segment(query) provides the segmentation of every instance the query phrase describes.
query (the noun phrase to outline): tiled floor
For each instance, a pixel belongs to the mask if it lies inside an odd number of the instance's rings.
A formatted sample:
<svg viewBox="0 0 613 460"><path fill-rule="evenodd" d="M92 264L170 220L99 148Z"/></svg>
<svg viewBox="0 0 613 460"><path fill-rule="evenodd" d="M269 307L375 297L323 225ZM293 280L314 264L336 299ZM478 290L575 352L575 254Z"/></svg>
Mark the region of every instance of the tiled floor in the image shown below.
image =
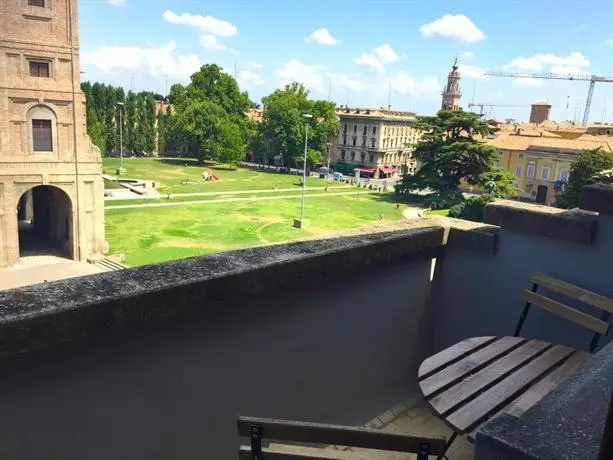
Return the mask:
<svg viewBox="0 0 613 460"><path fill-rule="evenodd" d="M413 400L398 405L366 424L373 428L416 435L435 436L449 438L452 432L443 422L432 414L425 404L417 400ZM330 446L323 450L301 447L292 447L291 451L314 453L314 450L320 454L324 453L332 459L345 460L411 460L416 458L414 454L389 453L373 450L350 448L352 449ZM459 437L454 442L447 453L447 459L452 460L472 460L474 456L474 445L464 437ZM275 449L277 446L271 444L270 448Z"/></svg>

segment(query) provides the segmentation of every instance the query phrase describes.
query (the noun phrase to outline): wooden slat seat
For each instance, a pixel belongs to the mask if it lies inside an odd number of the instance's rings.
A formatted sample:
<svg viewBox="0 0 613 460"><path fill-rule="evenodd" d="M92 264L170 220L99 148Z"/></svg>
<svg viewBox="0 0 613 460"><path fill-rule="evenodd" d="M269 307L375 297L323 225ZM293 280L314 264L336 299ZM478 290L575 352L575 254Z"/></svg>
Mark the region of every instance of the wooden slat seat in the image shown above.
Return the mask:
<svg viewBox="0 0 613 460"><path fill-rule="evenodd" d="M337 445L395 452L416 453L419 460L425 460L431 455L439 457L445 452L446 438L417 436L359 427L259 418L240 416L237 423L239 437L250 437L251 445L239 447L239 459L262 460L296 460L300 459L325 460L344 458L359 459L359 456L348 457L346 453L340 455L332 450L316 449L308 451L303 448L299 449L293 449L289 446L278 446L274 448L262 448L262 439L278 441L286 443L308 443L322 445Z"/></svg>

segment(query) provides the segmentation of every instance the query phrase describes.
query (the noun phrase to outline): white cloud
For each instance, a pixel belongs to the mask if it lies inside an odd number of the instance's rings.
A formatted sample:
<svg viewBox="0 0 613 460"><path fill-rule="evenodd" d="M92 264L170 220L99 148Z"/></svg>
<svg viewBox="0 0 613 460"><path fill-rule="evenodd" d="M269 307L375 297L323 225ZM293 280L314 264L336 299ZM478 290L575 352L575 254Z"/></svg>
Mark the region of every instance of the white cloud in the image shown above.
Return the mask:
<svg viewBox="0 0 613 460"><path fill-rule="evenodd" d="M581 52L571 52L568 56L563 57L552 54L538 54L528 57L520 56L503 67L506 69L540 72L549 66L549 71L556 73L586 73L584 68L588 67L592 64Z"/></svg>
<svg viewBox="0 0 613 460"><path fill-rule="evenodd" d="M240 69L237 75L237 80L241 88L248 88L263 85L265 82L263 78L256 72L251 69Z"/></svg>
<svg viewBox="0 0 613 460"><path fill-rule="evenodd" d="M385 73L385 66L374 54L370 53L363 53L363 54L353 59L353 60L357 65L365 67L373 71L380 73Z"/></svg>
<svg viewBox="0 0 613 460"><path fill-rule="evenodd" d="M200 37L200 44L205 48L212 50L229 51L234 54L238 54L238 52L219 42L215 35L205 34Z"/></svg>
<svg viewBox="0 0 613 460"><path fill-rule="evenodd" d="M193 15L189 13L183 13L180 15L168 10L163 13L163 18L170 23L190 26L195 27L206 33L221 37L230 37L236 35L238 29L234 25L227 21L215 18L211 16Z"/></svg>
<svg viewBox="0 0 613 460"><path fill-rule="evenodd" d="M328 92L329 85L331 82L333 92L342 92L372 94L378 95L379 97L386 96L390 85L394 93L419 97L425 94L434 94L439 92L441 86L435 77L426 77L420 80L414 78L402 71L390 77L382 75L373 76L351 75L328 72L325 66L317 65L308 65L294 59L287 63L277 71L277 76L281 85L296 82L302 83L310 90L324 94Z"/></svg>
<svg viewBox="0 0 613 460"><path fill-rule="evenodd" d="M262 68L264 66L262 65L263 64L253 61L250 62L246 65L251 68L258 69Z"/></svg>
<svg viewBox="0 0 613 460"><path fill-rule="evenodd" d="M529 78L520 77L513 80L513 84L527 86L538 86L542 85L543 81L539 79Z"/></svg>
<svg viewBox="0 0 613 460"><path fill-rule="evenodd" d="M476 42L486 38L485 34L466 16L461 14L457 15L446 14L442 17L430 23L422 25L419 29L423 36L428 38L438 36L469 42Z"/></svg>
<svg viewBox="0 0 613 460"><path fill-rule="evenodd" d="M613 46L613 36L611 37L605 41L605 44L611 46Z"/></svg>
<svg viewBox="0 0 613 460"><path fill-rule="evenodd" d="M466 64L459 64L458 69L462 77L484 80L490 79L486 74L485 76L486 69Z"/></svg>
<svg viewBox="0 0 613 460"><path fill-rule="evenodd" d="M474 57L474 56L473 52L469 51L462 53L462 55L461 56L466 59L473 59Z"/></svg>
<svg viewBox="0 0 613 460"><path fill-rule="evenodd" d="M110 5L117 6L123 6L126 2L126 0L107 0Z"/></svg>
<svg viewBox="0 0 613 460"><path fill-rule="evenodd" d="M367 68L377 73L385 73L385 65L398 61L400 57L394 49L388 44L383 44L374 49L373 52L367 52L353 59L354 63Z"/></svg>
<svg viewBox="0 0 613 460"><path fill-rule="evenodd" d="M310 90L320 92L324 92L326 87L326 83L325 68L322 66L305 64L300 61L294 59L289 61L276 72L277 75L282 85L289 84L293 82L298 82L302 83Z"/></svg>
<svg viewBox="0 0 613 460"><path fill-rule="evenodd" d="M383 64L387 64L392 63L397 61L401 58L389 44L383 44L375 49L375 54L379 61Z"/></svg>
<svg viewBox="0 0 613 460"><path fill-rule="evenodd" d="M119 69L133 71L144 66L151 76L158 78L167 76L174 80L187 81L191 75L201 67L199 58L196 54L176 55L176 44L173 40L168 43L158 48L152 47L145 48L134 46L102 46L92 52L82 54L82 60L84 64L94 67L105 73L110 73Z"/></svg>
<svg viewBox="0 0 613 460"><path fill-rule="evenodd" d="M339 42L335 37L332 36L328 29L324 28L320 28L311 33L308 37L305 38L305 41L309 43L317 43L323 45L335 45Z"/></svg>

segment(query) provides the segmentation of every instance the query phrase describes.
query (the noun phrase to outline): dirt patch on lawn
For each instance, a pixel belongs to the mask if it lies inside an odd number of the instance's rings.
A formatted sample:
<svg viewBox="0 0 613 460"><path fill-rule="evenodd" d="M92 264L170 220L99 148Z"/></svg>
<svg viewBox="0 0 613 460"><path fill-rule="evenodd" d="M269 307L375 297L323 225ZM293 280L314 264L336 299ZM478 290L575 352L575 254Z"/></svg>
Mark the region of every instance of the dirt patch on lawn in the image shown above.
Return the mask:
<svg viewBox="0 0 613 460"><path fill-rule="evenodd" d="M222 251L231 249L231 246L219 243L202 241L198 241L187 239L171 239L158 242L155 246L158 247L186 248L191 248L208 249Z"/></svg>

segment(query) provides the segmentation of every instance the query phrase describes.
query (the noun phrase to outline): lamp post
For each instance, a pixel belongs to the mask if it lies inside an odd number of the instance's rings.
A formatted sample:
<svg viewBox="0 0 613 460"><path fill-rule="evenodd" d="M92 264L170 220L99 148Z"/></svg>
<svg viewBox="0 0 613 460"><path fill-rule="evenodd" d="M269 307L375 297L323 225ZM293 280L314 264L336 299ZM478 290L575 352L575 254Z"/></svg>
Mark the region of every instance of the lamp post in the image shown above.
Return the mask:
<svg viewBox="0 0 613 460"><path fill-rule="evenodd" d="M294 224L295 228L301 228L303 224L304 217L305 195L306 181L307 161L308 139L308 121L314 117L310 114L304 114L303 117L305 120L305 141L304 148L303 171L302 189L301 208L300 219L295 219Z"/></svg>
<svg viewBox="0 0 613 460"><path fill-rule="evenodd" d="M117 106L119 107L120 125L120 162L119 174L120 176L123 172L123 120L123 116L122 118L124 103L122 102L117 102Z"/></svg>

